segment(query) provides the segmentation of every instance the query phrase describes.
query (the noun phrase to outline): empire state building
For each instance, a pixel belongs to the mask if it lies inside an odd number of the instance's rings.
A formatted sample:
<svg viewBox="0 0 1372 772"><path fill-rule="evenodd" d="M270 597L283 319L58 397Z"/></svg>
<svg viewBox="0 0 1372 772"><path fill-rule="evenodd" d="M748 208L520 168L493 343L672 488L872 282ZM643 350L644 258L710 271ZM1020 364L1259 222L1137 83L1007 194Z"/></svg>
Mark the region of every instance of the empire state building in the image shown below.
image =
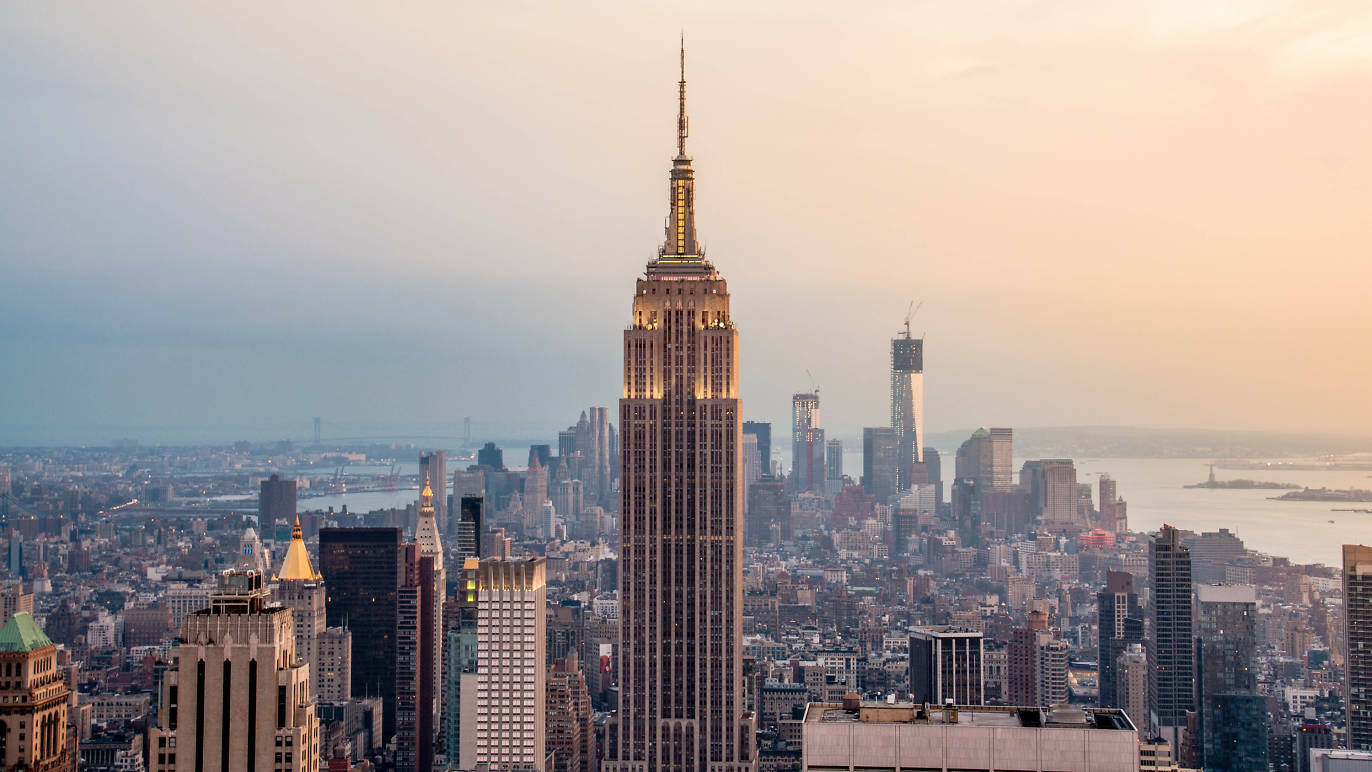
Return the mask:
<svg viewBox="0 0 1372 772"><path fill-rule="evenodd" d="M744 710L741 647L742 473L736 330L730 318L728 287L697 243L694 220L694 174L687 151L683 46L677 152L671 168L665 242L636 285L632 320L624 335L624 388L620 406L621 437L620 544L620 706L610 726L606 770L622 772L666 769L725 772L756 769L753 716Z"/></svg>

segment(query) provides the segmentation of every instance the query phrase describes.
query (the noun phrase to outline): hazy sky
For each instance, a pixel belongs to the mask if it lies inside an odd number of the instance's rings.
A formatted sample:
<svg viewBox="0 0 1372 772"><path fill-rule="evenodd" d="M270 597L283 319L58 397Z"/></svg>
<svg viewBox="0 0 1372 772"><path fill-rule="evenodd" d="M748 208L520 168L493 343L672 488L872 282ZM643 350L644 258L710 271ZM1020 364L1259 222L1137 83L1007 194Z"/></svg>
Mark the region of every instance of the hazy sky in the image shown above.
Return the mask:
<svg viewBox="0 0 1372 772"><path fill-rule="evenodd" d="M745 415L786 422L790 393L817 381L831 433L886 422L886 352L912 298L925 301L913 327L925 333L928 426L1093 424L1372 431L1372 265L1372 6L1366 2L1052 1L732 4L325 3L75 2L10 3L0 15L0 425L248 427L305 433L311 417L384 425L432 420L553 432L588 404L614 404L633 282L661 239L675 120L676 36L685 28L700 234L731 288L742 348Z"/></svg>

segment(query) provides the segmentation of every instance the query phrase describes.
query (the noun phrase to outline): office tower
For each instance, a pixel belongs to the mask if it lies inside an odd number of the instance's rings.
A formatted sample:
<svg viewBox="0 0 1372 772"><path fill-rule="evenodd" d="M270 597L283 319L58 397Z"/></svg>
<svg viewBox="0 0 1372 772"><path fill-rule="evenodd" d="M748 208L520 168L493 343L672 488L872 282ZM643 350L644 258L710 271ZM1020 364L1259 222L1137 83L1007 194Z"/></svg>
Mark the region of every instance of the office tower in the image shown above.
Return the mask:
<svg viewBox="0 0 1372 772"><path fill-rule="evenodd" d="M795 393L793 397L792 424L792 459L791 490L798 492L821 491L823 487L824 471L824 440L823 431L820 427L819 396L815 393Z"/></svg>
<svg viewBox="0 0 1372 772"><path fill-rule="evenodd" d="M742 555L741 424L738 391L737 332L730 319L728 286L697 246L694 219L693 172L686 150L684 51L677 152L671 173L666 241L637 284L630 328L624 332L625 385L620 407L621 448L619 601L620 605L620 707L608 728L607 772L669 768L721 772L753 768L754 726L745 710L742 686Z"/></svg>
<svg viewBox="0 0 1372 772"><path fill-rule="evenodd" d="M547 472L536 457L525 474L523 497L523 519L522 523L525 536L547 536L541 526L544 502L547 501Z"/></svg>
<svg viewBox="0 0 1372 772"><path fill-rule="evenodd" d="M319 768L320 727L310 683L309 666L297 657L291 610L268 603L269 595L260 572L233 570L220 574L210 607L185 616L176 666L164 678L153 770L178 770L182 772L228 772L240 770L284 770L313 772Z"/></svg>
<svg viewBox="0 0 1372 772"><path fill-rule="evenodd" d="M1124 711L1136 725L1146 721L1148 710L1148 691L1149 669L1145 651L1141 643L1130 643L1112 663L1113 679L1113 699L1119 708Z"/></svg>
<svg viewBox="0 0 1372 772"><path fill-rule="evenodd" d="M1135 644L1142 644L1144 640L1144 625L1143 614L1133 584L1134 577L1131 573L1108 570L1106 587L1097 593L1098 629L1099 703L1102 707L1125 708L1116 692L1115 662L1126 649ZM1130 713L1132 718L1142 722L1145 715Z"/></svg>
<svg viewBox="0 0 1372 772"><path fill-rule="evenodd" d="M326 628L326 590L321 576L312 566L303 537L298 517L294 521L292 538L277 576L273 577L275 584L273 595L276 602L291 609L295 635L295 650L298 656L311 666L315 695L322 695L320 676L322 672L318 650L318 639Z"/></svg>
<svg viewBox="0 0 1372 772"><path fill-rule="evenodd" d="M1082 529L1086 525L1078 517L1078 492L1074 462L1069 459L1042 459L1037 464L1035 491L1037 495L1036 505L1039 513L1039 523L1042 528L1052 531Z"/></svg>
<svg viewBox="0 0 1372 772"><path fill-rule="evenodd" d="M982 705L984 701L983 676L983 638L981 632L944 627L918 627L911 632L909 643L909 677L913 702L941 705L951 701L959 705Z"/></svg>
<svg viewBox="0 0 1372 772"><path fill-rule="evenodd" d="M344 702L351 699L352 636L348 629L341 627L326 627L317 637L317 662L311 663L313 679L318 686L317 697L321 702Z"/></svg>
<svg viewBox="0 0 1372 772"><path fill-rule="evenodd" d="M0 592L0 625L8 621L10 617L19 612L25 612L31 615L34 609L34 595L23 591L23 585L21 581L13 581L6 584Z"/></svg>
<svg viewBox="0 0 1372 772"><path fill-rule="evenodd" d="M762 466L761 457L758 448L756 435L745 433L742 436L741 455L743 471L743 486L745 491L749 489L751 485L762 478ZM747 501L745 497L745 518L747 513Z"/></svg>
<svg viewBox="0 0 1372 772"><path fill-rule="evenodd" d="M753 484L748 490L748 504L745 525L745 539L751 544L761 544L770 543L773 525L777 526L779 538L784 541L791 539L791 505L785 490L785 482L772 478L764 478Z"/></svg>
<svg viewBox="0 0 1372 772"><path fill-rule="evenodd" d="M1152 635L1147 655L1151 671L1149 690L1150 725L1176 749L1181 749L1187 712L1195 711L1192 590L1191 561L1189 550L1182 545L1178 531L1167 525L1151 540L1149 553Z"/></svg>
<svg viewBox="0 0 1372 772"><path fill-rule="evenodd" d="M461 769L475 769L482 764L491 769L542 770L545 761L546 675L545 649L546 619L545 559L538 557L518 560L480 559L475 575L476 615L476 672L462 675L458 764Z"/></svg>
<svg viewBox="0 0 1372 772"><path fill-rule="evenodd" d="M297 488L295 480L282 480L278 474L272 474L269 478L261 481L259 494L258 523L263 538L274 539L278 522L289 523L293 521L297 513Z"/></svg>
<svg viewBox="0 0 1372 772"><path fill-rule="evenodd" d="M1199 747L1204 768L1221 772L1258 772L1268 770L1268 716L1265 698L1257 692L1257 613L1255 588L1250 585L1197 585L1195 589L1196 611L1196 678L1198 707Z"/></svg>
<svg viewBox="0 0 1372 772"><path fill-rule="evenodd" d="M955 475L957 480L974 479L980 489L1008 489L1013 487L1012 470L1013 440L1013 430L1009 428L979 428L958 449L955 459Z"/></svg>
<svg viewBox="0 0 1372 772"><path fill-rule="evenodd" d="M446 451L420 451L419 456L418 480L429 484L433 491L433 502L439 533L445 533L448 526L448 508L446 458Z"/></svg>
<svg viewBox="0 0 1372 772"><path fill-rule="evenodd" d="M830 439L826 441L825 452L825 480L832 482L841 482L843 478L843 448L842 441L838 439Z"/></svg>
<svg viewBox="0 0 1372 772"><path fill-rule="evenodd" d="M347 627L351 631L353 647L351 684L354 697L380 696L383 704L383 737L390 738L395 730L396 641L398 589L401 578L401 530L394 527L370 528L321 528L320 533L320 572L327 577L326 611L327 625Z"/></svg>
<svg viewBox="0 0 1372 772"><path fill-rule="evenodd" d="M65 680L65 671L58 668L56 646L39 627L27 611L18 611L11 616L0 630L0 669L5 675L0 686L0 746L0 767L6 770L28 770L32 772L63 772L77 767L68 751L68 729L67 712L70 693Z"/></svg>
<svg viewBox="0 0 1372 772"><path fill-rule="evenodd" d="M1348 747L1355 750L1372 750L1372 546L1345 544L1343 548L1343 594L1345 610L1344 626L1346 661L1346 687Z"/></svg>
<svg viewBox="0 0 1372 772"><path fill-rule="evenodd" d="M459 519L457 523L457 541L458 553L461 558L477 557L481 556L482 513L484 501L481 496L462 496L460 502Z"/></svg>
<svg viewBox="0 0 1372 772"><path fill-rule="evenodd" d="M438 726L442 688L443 604L446 593L446 578L444 566L444 555L437 522L434 492L426 478L421 500L415 542L418 547L420 556L431 559L431 564L423 567L413 566L406 568L410 575L420 572L430 584L422 590L429 606L425 615L429 628L424 639L427 643L429 665L424 669L430 680L427 705L429 713L429 729L428 736L432 739L434 727Z"/></svg>
<svg viewBox="0 0 1372 772"><path fill-rule="evenodd" d="M539 461L539 463L545 467L549 466L552 460L551 446L547 444L534 444L530 446L527 464L531 467L536 457Z"/></svg>
<svg viewBox="0 0 1372 772"><path fill-rule="evenodd" d="M403 578L397 591L396 666L396 768L398 772L427 772L433 768L434 744L439 699L435 689L440 687L437 655L441 653L436 636L441 634L441 611L436 602L437 563L418 542L402 545ZM429 519L433 517L432 508L427 506ZM427 485L426 493L432 494Z"/></svg>
<svg viewBox="0 0 1372 772"><path fill-rule="evenodd" d="M888 427L868 427L863 429L863 472L861 484L868 492L874 496L878 504L889 504L898 492L898 466L899 438L895 430Z"/></svg>
<svg viewBox="0 0 1372 772"><path fill-rule="evenodd" d="M895 430L898 442L898 489L903 491L915 484L914 473L916 466L923 463L924 431L923 398L923 338L911 338L907 317L904 335L891 340L890 387L890 406L891 428Z"/></svg>
<svg viewBox="0 0 1372 772"><path fill-rule="evenodd" d="M494 471L504 471L503 450L496 446L494 442L487 442L477 453L477 465Z"/></svg>
<svg viewBox="0 0 1372 772"><path fill-rule="evenodd" d="M767 476L772 475L772 425L768 422L744 421L743 426L743 435L752 435L756 437L758 452L761 463L761 476Z"/></svg>
<svg viewBox="0 0 1372 772"><path fill-rule="evenodd" d="M609 408L593 406L587 410L587 447L582 449L588 466L583 482L587 485L591 499L598 504L604 503L612 490L610 451L612 433L610 423Z"/></svg>
<svg viewBox="0 0 1372 772"><path fill-rule="evenodd" d="M556 480L548 485L548 496L558 514L570 524L577 522L584 507L584 486L582 480Z"/></svg>
<svg viewBox="0 0 1372 772"><path fill-rule="evenodd" d="M547 678L546 687L546 749L552 758L552 767L545 772L591 772L595 767L595 737L591 704L578 653L573 651L565 657L556 659Z"/></svg>

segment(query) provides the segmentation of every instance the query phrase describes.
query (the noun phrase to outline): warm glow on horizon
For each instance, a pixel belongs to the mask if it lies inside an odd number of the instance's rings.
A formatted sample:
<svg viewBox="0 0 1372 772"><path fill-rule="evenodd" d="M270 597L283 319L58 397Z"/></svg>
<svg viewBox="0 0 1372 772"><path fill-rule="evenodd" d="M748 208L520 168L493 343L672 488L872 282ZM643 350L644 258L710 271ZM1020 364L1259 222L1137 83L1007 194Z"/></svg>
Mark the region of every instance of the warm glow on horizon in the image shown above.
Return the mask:
<svg viewBox="0 0 1372 772"><path fill-rule="evenodd" d="M685 28L698 237L729 286L739 337L744 417L787 425L790 395L818 383L831 436L887 423L886 356L912 298L924 301L912 329L926 335L925 405L930 432L973 426L1114 425L1372 433L1372 302L1372 7L1363 2L1070 2L681 4L670 7L415 2L397 6L330 2L217 6L154 3L13 5L0 25L1 266L6 276L0 425L274 425L315 415L382 422L478 412L513 426L556 425L573 405L608 404L619 395L621 339L635 280L663 240L677 107L677 35ZM408 382L418 372L443 388L415 391Z"/></svg>

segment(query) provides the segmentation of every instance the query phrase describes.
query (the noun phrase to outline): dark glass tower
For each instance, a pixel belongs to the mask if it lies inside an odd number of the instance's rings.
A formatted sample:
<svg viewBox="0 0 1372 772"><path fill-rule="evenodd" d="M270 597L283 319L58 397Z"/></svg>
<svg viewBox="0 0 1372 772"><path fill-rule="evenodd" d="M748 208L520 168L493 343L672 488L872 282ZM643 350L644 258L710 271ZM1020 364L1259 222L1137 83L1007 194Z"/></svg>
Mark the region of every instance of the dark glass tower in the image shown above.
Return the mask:
<svg viewBox="0 0 1372 772"><path fill-rule="evenodd" d="M1186 713L1195 710L1194 688L1195 677L1191 558L1189 550L1181 544L1179 531L1165 525L1150 543L1150 580L1152 595L1153 638L1150 642L1148 657L1152 671L1149 686L1149 707L1151 723L1175 748L1180 748L1187 721Z"/></svg>
<svg viewBox="0 0 1372 772"><path fill-rule="evenodd" d="M398 592L402 579L401 529L392 527L377 528L324 528L320 530L320 573L328 577L326 605L328 626L347 626L352 632L352 665L351 676L353 696L380 696L383 701L383 733L388 739L395 731Z"/></svg>
<svg viewBox="0 0 1372 772"><path fill-rule="evenodd" d="M693 169L685 147L687 132L683 49L677 153L671 168L665 244L637 282L630 325L624 333L624 389L619 408L621 432L620 541L620 705L608 729L606 771L619 772L671 769L683 772L741 772L755 768L753 718L745 711L742 687L742 477L740 401L738 395L738 335L730 317L728 286L698 247L694 223Z"/></svg>
<svg viewBox="0 0 1372 772"><path fill-rule="evenodd" d="M1350 748L1361 750L1372 750L1372 546L1345 544L1343 548L1343 590L1345 609L1345 649L1347 653L1346 676L1346 691L1348 742Z"/></svg>
<svg viewBox="0 0 1372 772"><path fill-rule="evenodd" d="M261 481L260 487L258 517L260 538L264 540L275 540L277 523L291 524L295 519L297 512L297 484L295 479L282 480L279 475L273 474L267 479Z"/></svg>
<svg viewBox="0 0 1372 772"><path fill-rule="evenodd" d="M1214 772L1260 772L1268 769L1268 715L1265 697L1257 692L1257 614L1255 589L1248 585L1201 585L1196 588L1196 606L1198 610L1196 647L1199 743L1204 769Z"/></svg>

